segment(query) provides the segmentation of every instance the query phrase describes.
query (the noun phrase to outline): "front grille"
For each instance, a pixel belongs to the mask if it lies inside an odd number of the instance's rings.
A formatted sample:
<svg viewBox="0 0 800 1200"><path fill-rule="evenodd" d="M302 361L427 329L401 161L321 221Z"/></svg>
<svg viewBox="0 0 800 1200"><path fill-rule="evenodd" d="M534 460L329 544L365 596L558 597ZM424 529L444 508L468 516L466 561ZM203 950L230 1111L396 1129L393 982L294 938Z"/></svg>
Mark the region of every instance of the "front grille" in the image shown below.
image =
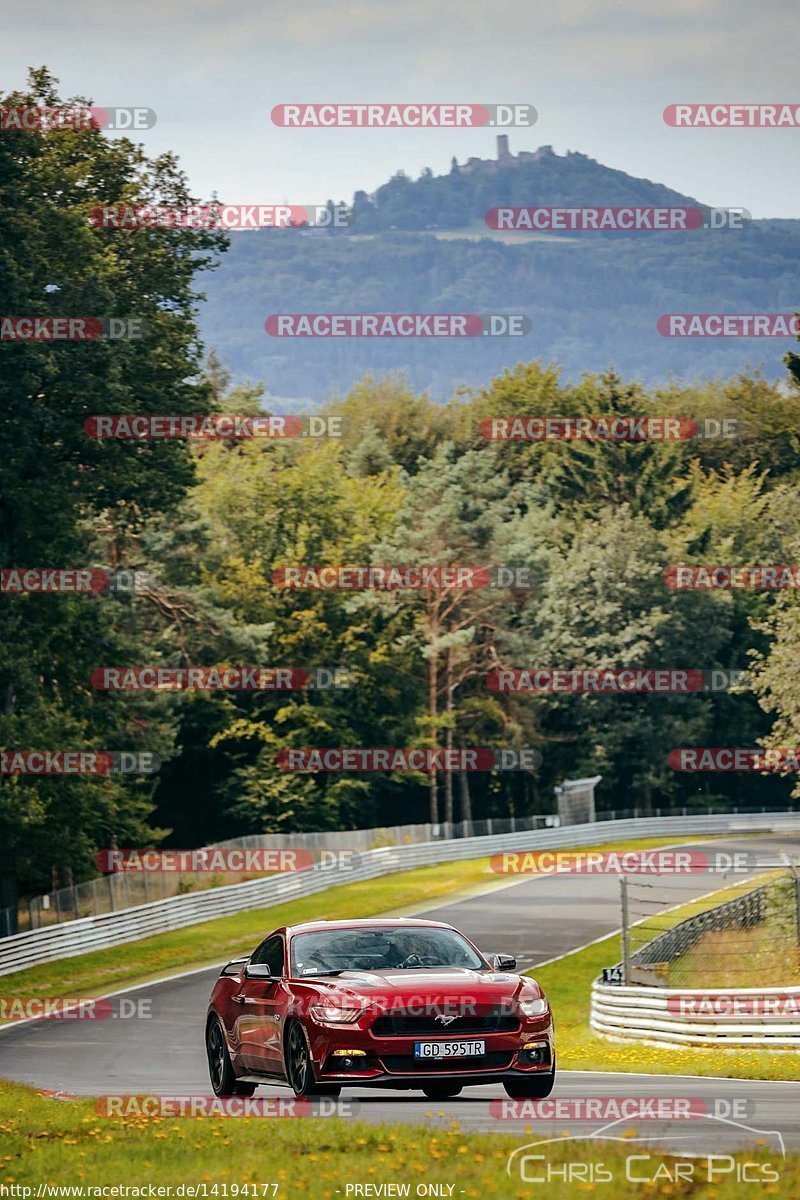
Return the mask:
<svg viewBox="0 0 800 1200"><path fill-rule="evenodd" d="M509 1064L513 1055L506 1051L496 1051L475 1056L453 1057L442 1059L418 1059L408 1056L382 1055L382 1060L387 1071L394 1073L412 1073L424 1075L440 1073L456 1073L464 1071L487 1069L505 1069Z"/></svg>
<svg viewBox="0 0 800 1200"><path fill-rule="evenodd" d="M506 1009L496 1008L483 1015L460 1015L447 1024L437 1020L435 1013L420 1015L406 1015L402 1013L385 1014L377 1018L371 1026L371 1032L377 1037L446 1035L450 1037L476 1033L515 1032L520 1028L518 1017Z"/></svg>

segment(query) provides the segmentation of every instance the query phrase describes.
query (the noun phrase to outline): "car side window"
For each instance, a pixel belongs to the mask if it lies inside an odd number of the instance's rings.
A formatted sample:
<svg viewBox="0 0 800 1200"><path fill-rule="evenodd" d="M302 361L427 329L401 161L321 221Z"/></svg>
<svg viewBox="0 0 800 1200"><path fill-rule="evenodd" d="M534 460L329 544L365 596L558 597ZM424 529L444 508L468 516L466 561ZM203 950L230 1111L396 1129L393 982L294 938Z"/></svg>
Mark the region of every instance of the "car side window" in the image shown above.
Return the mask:
<svg viewBox="0 0 800 1200"><path fill-rule="evenodd" d="M279 935L269 938L258 947L251 957L250 962L255 965L264 964L268 966L270 975L280 976L284 975L284 950L283 939Z"/></svg>

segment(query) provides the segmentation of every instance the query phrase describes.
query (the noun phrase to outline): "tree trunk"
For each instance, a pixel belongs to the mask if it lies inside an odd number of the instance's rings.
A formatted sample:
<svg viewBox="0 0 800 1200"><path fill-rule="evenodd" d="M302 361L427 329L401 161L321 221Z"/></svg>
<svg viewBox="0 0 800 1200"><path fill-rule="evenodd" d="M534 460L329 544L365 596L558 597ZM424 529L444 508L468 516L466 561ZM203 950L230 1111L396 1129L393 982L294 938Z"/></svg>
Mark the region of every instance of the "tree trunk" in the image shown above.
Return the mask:
<svg viewBox="0 0 800 1200"><path fill-rule="evenodd" d="M459 771L460 795L460 813L461 821L468 823L465 833L468 837L471 831L469 825L472 821L471 800L468 775L466 770Z"/></svg>
<svg viewBox="0 0 800 1200"><path fill-rule="evenodd" d="M453 774L452 770L446 770L444 778L445 822L453 823ZM450 718L453 712L453 692L454 688L452 676L452 651L448 649L446 661L446 712ZM453 750L453 730L448 723L445 733L445 739L449 762L450 758L449 752Z"/></svg>
<svg viewBox="0 0 800 1200"><path fill-rule="evenodd" d="M433 749L438 748L438 732L436 719L438 715L438 611L433 605L430 623L431 645L432 652L429 659L428 679L429 689L429 715L431 719L431 740ZM438 825L439 820L438 803L438 782L436 769L432 765L429 775L429 820L432 825Z"/></svg>

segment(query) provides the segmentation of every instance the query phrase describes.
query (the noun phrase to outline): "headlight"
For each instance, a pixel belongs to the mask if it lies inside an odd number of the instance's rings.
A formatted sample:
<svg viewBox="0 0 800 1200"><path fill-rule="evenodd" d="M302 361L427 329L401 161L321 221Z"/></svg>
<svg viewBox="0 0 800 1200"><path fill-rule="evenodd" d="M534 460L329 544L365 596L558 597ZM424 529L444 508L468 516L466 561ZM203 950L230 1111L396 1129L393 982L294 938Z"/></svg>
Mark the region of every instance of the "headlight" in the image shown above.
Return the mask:
<svg viewBox="0 0 800 1200"><path fill-rule="evenodd" d="M309 1011L310 1015L316 1020L323 1023L353 1023L362 1015L364 1008L345 1008L340 1005L323 1003L310 1006Z"/></svg>
<svg viewBox="0 0 800 1200"><path fill-rule="evenodd" d="M519 1000L519 1007L522 1013L528 1017L534 1017L544 1015L548 1010L548 1004L546 999L542 998L535 998L537 999Z"/></svg>

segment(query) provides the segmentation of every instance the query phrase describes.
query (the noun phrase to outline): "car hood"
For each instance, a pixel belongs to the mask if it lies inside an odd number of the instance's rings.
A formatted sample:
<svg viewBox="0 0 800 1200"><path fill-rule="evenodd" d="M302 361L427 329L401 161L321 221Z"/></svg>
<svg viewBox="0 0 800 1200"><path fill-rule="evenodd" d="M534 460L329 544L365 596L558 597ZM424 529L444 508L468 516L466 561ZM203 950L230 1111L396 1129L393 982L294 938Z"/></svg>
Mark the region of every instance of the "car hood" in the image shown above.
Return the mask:
<svg viewBox="0 0 800 1200"><path fill-rule="evenodd" d="M541 994L535 981L514 974L476 971L463 968L422 969L403 969L376 971L349 971L337 976L317 976L300 981L303 988L309 987L329 998L358 998L362 1001L372 1001L380 1007L386 1000L411 999L418 1001L433 1001L444 998L473 997L477 1003L490 1005L511 1000L525 990L526 995L537 996Z"/></svg>

